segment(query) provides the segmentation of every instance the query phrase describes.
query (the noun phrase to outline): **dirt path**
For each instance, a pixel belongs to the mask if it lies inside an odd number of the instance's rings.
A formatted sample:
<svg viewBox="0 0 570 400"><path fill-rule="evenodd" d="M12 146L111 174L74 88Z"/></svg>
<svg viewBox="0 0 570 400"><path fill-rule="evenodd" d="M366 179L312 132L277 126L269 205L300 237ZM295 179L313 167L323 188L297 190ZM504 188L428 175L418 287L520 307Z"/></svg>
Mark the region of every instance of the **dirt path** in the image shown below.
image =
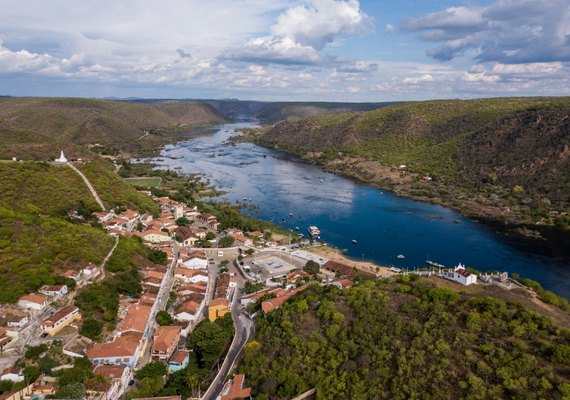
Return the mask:
<svg viewBox="0 0 570 400"><path fill-rule="evenodd" d="M103 211L107 210L106 209L103 203L99 197L93 186L91 184L85 175L78 169L73 165L70 163L66 163L67 167L68 166L76 172L84 181L96 201Z"/></svg>

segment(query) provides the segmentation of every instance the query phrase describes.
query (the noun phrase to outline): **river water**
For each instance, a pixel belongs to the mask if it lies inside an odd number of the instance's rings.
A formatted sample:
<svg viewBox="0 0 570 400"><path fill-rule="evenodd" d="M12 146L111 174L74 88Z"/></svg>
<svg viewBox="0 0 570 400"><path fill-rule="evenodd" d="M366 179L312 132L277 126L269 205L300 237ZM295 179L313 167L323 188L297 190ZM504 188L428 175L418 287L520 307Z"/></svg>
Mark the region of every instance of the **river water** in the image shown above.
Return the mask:
<svg viewBox="0 0 570 400"><path fill-rule="evenodd" d="M454 211L444 207L407 199L340 176L322 171L319 167L307 164L292 156L248 143L239 143L233 147L226 142L236 129L254 126L250 123L234 123L221 126L216 130L190 140L166 146L159 157L152 160L162 168L175 169L182 173L201 173L220 189L228 193L221 197L234 203L236 201L254 204L256 209L248 212L254 217L271 221L291 229L297 228L306 235L308 226L315 225L320 228L322 241L343 250L351 258L404 268L424 267L427 259L452 267L460 262L481 271L500 270L531 278L560 295L570 298L570 266L556 260L528 253L510 244L487 227L469 220Z"/></svg>

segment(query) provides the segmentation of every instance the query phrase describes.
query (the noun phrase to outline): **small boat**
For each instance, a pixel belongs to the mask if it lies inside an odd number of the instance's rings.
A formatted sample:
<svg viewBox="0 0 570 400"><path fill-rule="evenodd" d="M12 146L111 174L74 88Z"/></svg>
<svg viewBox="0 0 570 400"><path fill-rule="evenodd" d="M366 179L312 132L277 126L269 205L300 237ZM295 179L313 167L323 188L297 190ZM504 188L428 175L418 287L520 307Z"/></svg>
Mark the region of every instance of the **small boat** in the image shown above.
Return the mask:
<svg viewBox="0 0 570 400"><path fill-rule="evenodd" d="M352 238L352 242L351 240L352 244L357 244L357 240L353 239Z"/></svg>
<svg viewBox="0 0 570 400"><path fill-rule="evenodd" d="M291 211L289 214L292 218L293 214Z"/></svg>
<svg viewBox="0 0 570 400"><path fill-rule="evenodd" d="M405 256L401 254L397 255L398 260L399 259L401 259L405 258Z"/></svg>
<svg viewBox="0 0 570 400"><path fill-rule="evenodd" d="M297 225L295 228L296 231L299 231L300 229Z"/></svg>
<svg viewBox="0 0 570 400"><path fill-rule="evenodd" d="M313 239L313 237L317 237L320 235L320 231L317 226L310 226L308 229L309 234Z"/></svg>
<svg viewBox="0 0 570 400"><path fill-rule="evenodd" d="M321 182L319 183L323 183L324 182L323 179L318 180Z"/></svg>

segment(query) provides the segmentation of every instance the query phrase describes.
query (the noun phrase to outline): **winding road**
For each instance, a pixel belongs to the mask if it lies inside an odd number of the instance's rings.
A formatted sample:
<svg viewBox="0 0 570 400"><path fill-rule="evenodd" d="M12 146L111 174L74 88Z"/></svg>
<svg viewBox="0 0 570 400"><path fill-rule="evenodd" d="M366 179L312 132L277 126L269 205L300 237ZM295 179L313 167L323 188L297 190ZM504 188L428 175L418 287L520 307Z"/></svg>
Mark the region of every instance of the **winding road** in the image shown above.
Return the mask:
<svg viewBox="0 0 570 400"><path fill-rule="evenodd" d="M103 203L99 197L93 186L91 184L85 175L77 168L72 164L68 162L68 163L65 164L70 167L72 169L78 174L79 174L87 186L96 201L103 211L107 210L106 209Z"/></svg>

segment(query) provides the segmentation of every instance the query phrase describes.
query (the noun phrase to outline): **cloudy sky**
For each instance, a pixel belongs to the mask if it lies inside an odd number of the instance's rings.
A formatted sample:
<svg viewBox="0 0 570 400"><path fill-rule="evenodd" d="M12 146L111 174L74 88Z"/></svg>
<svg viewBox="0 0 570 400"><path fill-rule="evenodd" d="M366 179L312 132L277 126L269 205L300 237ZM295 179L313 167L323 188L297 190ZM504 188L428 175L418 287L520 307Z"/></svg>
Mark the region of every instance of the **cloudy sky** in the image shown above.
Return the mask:
<svg viewBox="0 0 570 400"><path fill-rule="evenodd" d="M166 0L161 2L154 0L0 0L0 95L175 98L229 98L273 100L380 101L527 95L570 95L570 0Z"/></svg>

